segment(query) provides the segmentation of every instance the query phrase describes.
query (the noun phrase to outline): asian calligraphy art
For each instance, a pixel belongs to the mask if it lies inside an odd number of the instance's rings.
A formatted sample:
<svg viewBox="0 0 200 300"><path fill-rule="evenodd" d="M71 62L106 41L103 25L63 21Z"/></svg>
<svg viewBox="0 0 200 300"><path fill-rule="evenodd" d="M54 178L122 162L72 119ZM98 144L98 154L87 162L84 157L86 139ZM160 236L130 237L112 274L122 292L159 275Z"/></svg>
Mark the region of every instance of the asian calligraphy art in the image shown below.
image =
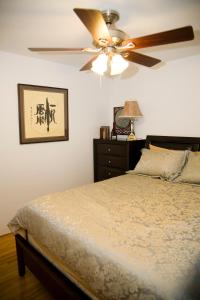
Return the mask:
<svg viewBox="0 0 200 300"><path fill-rule="evenodd" d="M20 144L29 143L47 142L56 141L64 141L68 140L69 133L68 126L68 89L29 85L22 84L18 84L19 106L19 114L20 136Z"/></svg>
<svg viewBox="0 0 200 300"><path fill-rule="evenodd" d="M46 104L37 104L36 107L36 114L35 112L36 118L36 124L38 124L41 126L46 125L47 132L48 130L49 132L51 122L56 123L55 119L56 111L56 105L54 104L50 104L48 100L48 98L46 98Z"/></svg>

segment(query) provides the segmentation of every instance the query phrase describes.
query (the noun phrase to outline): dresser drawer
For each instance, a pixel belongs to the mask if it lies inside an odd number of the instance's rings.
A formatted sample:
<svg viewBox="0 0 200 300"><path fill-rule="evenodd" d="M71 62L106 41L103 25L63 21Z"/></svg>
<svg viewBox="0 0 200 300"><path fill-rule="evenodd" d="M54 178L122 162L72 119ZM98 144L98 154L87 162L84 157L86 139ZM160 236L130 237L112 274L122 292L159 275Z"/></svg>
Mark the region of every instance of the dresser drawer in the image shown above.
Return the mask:
<svg viewBox="0 0 200 300"><path fill-rule="evenodd" d="M116 169L103 167L99 167L98 170L98 179L101 180L102 180L118 176L125 174L125 171L121 169Z"/></svg>
<svg viewBox="0 0 200 300"><path fill-rule="evenodd" d="M128 168L128 164L127 157L117 156L103 155L99 155L97 159L97 163L99 166L103 166L123 169L123 170L127 170Z"/></svg>
<svg viewBox="0 0 200 300"><path fill-rule="evenodd" d="M97 154L107 154L121 156L126 156L127 154L127 148L125 144L123 145L117 145L106 143L108 144L98 144L97 147Z"/></svg>

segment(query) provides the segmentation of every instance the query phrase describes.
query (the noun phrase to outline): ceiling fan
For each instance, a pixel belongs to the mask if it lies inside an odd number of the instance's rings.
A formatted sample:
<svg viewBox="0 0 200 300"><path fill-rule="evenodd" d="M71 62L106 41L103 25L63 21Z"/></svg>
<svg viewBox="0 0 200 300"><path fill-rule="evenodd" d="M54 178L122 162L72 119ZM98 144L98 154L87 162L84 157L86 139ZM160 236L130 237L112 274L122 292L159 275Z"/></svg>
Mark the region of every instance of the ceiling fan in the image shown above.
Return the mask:
<svg viewBox="0 0 200 300"><path fill-rule="evenodd" d="M136 63L147 67L151 67L161 62L161 60L136 52L133 50L149 47L187 41L194 39L194 35L192 26L187 26L153 34L135 38L128 38L127 34L120 29L116 28L115 24L119 19L119 15L117 11L111 10L106 10L102 11L91 9L74 8L74 11L91 34L93 39L93 48L29 48L29 50L39 52L46 52L50 51L59 52L71 52L80 53L84 52L94 54L90 60L80 69L80 71L91 70L102 75L107 72L111 75L116 75L122 73L128 66L128 61Z"/></svg>

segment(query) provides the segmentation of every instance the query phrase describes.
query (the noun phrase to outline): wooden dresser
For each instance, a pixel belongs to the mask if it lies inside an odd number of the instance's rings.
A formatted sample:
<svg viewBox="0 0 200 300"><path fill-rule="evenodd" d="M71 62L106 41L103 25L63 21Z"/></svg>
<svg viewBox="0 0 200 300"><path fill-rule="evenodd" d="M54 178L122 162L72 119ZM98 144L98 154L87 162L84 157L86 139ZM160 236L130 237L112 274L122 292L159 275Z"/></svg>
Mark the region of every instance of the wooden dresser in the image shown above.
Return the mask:
<svg viewBox="0 0 200 300"><path fill-rule="evenodd" d="M141 155L141 150L145 145L145 140L125 141L108 140L98 139L94 139L93 143L94 157L94 180L95 182L117 176L124 174L128 170L134 169L135 165L136 165Z"/></svg>

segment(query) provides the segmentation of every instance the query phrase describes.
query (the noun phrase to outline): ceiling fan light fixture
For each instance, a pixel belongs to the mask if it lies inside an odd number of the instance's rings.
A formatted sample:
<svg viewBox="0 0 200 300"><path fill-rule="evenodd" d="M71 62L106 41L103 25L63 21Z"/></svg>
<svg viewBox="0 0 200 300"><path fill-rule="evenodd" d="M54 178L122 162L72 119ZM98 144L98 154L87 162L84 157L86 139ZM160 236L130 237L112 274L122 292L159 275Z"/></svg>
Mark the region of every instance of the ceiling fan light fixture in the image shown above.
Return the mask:
<svg viewBox="0 0 200 300"><path fill-rule="evenodd" d="M103 75L107 70L108 56L104 53L100 54L92 63L92 67L91 70L99 75Z"/></svg>
<svg viewBox="0 0 200 300"><path fill-rule="evenodd" d="M119 54L115 54L112 56L111 65L111 70L110 74L111 76L116 75L118 75L125 71L128 67L129 65L128 61L127 61Z"/></svg>

